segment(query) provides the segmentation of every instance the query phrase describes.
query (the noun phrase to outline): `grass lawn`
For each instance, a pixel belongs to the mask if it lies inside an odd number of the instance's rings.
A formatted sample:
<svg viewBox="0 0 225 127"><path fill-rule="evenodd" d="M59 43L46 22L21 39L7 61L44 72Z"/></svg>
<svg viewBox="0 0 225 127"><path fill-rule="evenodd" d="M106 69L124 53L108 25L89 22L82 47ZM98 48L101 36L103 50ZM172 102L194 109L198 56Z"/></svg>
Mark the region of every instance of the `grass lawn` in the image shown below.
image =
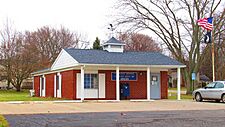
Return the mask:
<svg viewBox="0 0 225 127"><path fill-rule="evenodd" d="M55 100L59 100L56 98L45 98L35 97L31 97L29 94L29 90L24 90L20 92L18 92L14 90L0 90L0 101L44 101Z"/></svg>
<svg viewBox="0 0 225 127"><path fill-rule="evenodd" d="M169 92L168 95L168 99L174 99L172 100L177 99L177 95L178 94ZM181 95L181 99L192 99L192 95L188 94L190 95L182 94Z"/></svg>
<svg viewBox="0 0 225 127"><path fill-rule="evenodd" d="M46 98L34 97L30 97L29 92L29 90L24 90L20 92L16 92L15 90L0 90L0 102L7 101L45 101L58 100L60 99L54 98ZM169 92L168 95L168 99L175 99L177 98L177 94L173 92ZM181 94L181 99L192 99L192 95Z"/></svg>
<svg viewBox="0 0 225 127"><path fill-rule="evenodd" d="M168 90L173 90L173 92L168 92L168 99L177 99L177 91L176 93L177 88L168 88ZM192 95L191 94L187 95L185 94L181 94L181 99L192 99ZM181 91L186 91L187 89L185 87L181 87ZM175 92L174 93L174 91L175 91Z"/></svg>
<svg viewBox="0 0 225 127"><path fill-rule="evenodd" d="M5 118L1 115L0 116L0 127L9 127L8 123Z"/></svg>
<svg viewBox="0 0 225 127"><path fill-rule="evenodd" d="M188 89L185 87L181 87L181 91L186 91ZM177 88L168 88L168 90L177 90Z"/></svg>

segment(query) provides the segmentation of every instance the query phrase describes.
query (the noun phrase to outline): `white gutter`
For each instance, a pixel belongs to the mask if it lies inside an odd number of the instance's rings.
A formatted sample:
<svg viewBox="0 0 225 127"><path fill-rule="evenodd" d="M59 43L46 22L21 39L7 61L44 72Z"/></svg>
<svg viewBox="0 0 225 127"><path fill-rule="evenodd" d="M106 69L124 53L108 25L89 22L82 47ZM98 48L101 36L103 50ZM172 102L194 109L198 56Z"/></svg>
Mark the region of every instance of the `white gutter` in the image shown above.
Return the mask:
<svg viewBox="0 0 225 127"><path fill-rule="evenodd" d="M113 67L111 66L115 67L113 66L117 67L115 66L126 67L148 67L163 68L179 68L177 67L181 68L185 68L187 66L185 65L139 65L125 64L90 64L84 63L80 63L77 65L81 65L96 66L109 66Z"/></svg>
<svg viewBox="0 0 225 127"><path fill-rule="evenodd" d="M59 69L55 70L48 70L41 72L36 72L30 73L34 76L46 74L56 73L58 72L65 71L73 69L75 69L75 67L81 66L85 65L83 66L96 66L111 67L118 67L116 66L123 67L140 67L147 68L145 67L158 68L172 68L170 69L175 68L184 68L187 66L185 65L134 65L118 64L91 64L83 63L80 63L76 64L76 66L73 66Z"/></svg>

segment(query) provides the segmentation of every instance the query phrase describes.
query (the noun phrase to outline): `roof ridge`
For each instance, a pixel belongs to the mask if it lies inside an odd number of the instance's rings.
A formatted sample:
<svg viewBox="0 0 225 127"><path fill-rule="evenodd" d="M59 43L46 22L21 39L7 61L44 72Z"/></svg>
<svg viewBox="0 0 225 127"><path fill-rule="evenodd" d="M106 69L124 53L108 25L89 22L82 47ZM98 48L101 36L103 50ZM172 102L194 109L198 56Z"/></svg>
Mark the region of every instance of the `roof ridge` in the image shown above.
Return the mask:
<svg viewBox="0 0 225 127"><path fill-rule="evenodd" d="M65 48L63 49L70 50L93 50L100 51L104 51L106 50L93 49L86 49L74 48Z"/></svg>
<svg viewBox="0 0 225 127"><path fill-rule="evenodd" d="M156 51L132 51L126 50L122 53L128 52L141 53L156 53L164 55L160 52ZM63 48L67 50L68 50L72 49L70 50L93 50L100 51L104 51L109 52L105 50L93 49L84 49L76 48L72 47L74 48ZM112 53L111 51L110 53ZM114 52L113 51L113 53L114 53Z"/></svg>
<svg viewBox="0 0 225 127"><path fill-rule="evenodd" d="M163 54L157 51L126 51L126 50L123 52L132 52L145 53L156 53Z"/></svg>

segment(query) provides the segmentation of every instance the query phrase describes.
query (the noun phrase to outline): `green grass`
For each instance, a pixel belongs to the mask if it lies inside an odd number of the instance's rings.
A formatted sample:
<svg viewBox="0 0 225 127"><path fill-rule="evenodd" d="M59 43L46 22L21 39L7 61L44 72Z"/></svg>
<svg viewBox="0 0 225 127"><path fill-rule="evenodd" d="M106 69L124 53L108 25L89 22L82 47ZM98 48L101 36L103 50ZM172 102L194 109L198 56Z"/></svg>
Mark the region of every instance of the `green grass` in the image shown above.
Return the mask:
<svg viewBox="0 0 225 127"><path fill-rule="evenodd" d="M181 91L186 91L188 89L185 87L181 87ZM177 88L168 88L168 90L177 90Z"/></svg>
<svg viewBox="0 0 225 127"><path fill-rule="evenodd" d="M168 95L168 99L172 99L173 100L177 99L177 94L175 93L169 93ZM188 94L190 95L182 94L181 95L181 99L192 99L192 95Z"/></svg>
<svg viewBox="0 0 225 127"><path fill-rule="evenodd" d="M1 115L0 116L0 127L9 127L9 125L6 119Z"/></svg>
<svg viewBox="0 0 225 127"><path fill-rule="evenodd" d="M177 99L177 92L176 92L177 88L168 88L168 90L175 90L173 92L170 92L168 93L168 99L171 99L174 100ZM186 94L181 94L181 99L192 99L192 95L191 94L186 95ZM184 87L181 87L181 91L187 91L187 88ZM175 91L175 92L174 92Z"/></svg>
<svg viewBox="0 0 225 127"><path fill-rule="evenodd" d="M59 100L56 98L45 98L35 97L31 97L29 94L29 90L24 90L20 92L18 92L14 90L0 90L0 101L46 101L55 100Z"/></svg>

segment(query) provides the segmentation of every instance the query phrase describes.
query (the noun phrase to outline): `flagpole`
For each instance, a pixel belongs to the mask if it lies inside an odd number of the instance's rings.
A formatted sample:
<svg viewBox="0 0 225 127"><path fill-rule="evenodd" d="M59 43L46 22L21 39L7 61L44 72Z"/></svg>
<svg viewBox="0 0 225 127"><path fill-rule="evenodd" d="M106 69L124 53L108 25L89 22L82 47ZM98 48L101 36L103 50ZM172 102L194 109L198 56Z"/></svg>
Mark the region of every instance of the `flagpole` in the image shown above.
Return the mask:
<svg viewBox="0 0 225 127"><path fill-rule="evenodd" d="M211 48L212 52L211 50L212 54L212 67L213 79L213 83L215 80L215 67L214 62L215 64L214 59L215 55L214 50L214 39L213 28L212 30L213 26L213 20L214 22L213 17L208 17L210 18L204 18L200 19L197 21L199 26L203 27L203 28L208 30L208 32L211 32ZM207 36L209 36L208 34Z"/></svg>
<svg viewBox="0 0 225 127"><path fill-rule="evenodd" d="M211 35L212 42L212 46L211 44L212 48L212 64L213 78L213 83L215 80L215 61L214 56L215 58L214 45L214 36L213 29L211 30L212 34L211 32L212 36ZM212 27L214 23L214 20L212 20Z"/></svg>
<svg viewBox="0 0 225 127"><path fill-rule="evenodd" d="M213 83L215 80L215 71L214 58L214 54L215 56L214 51L214 38L213 29L212 31L212 37L211 35L212 39L211 37L212 41L212 45L211 43L212 49L212 65L213 79Z"/></svg>

